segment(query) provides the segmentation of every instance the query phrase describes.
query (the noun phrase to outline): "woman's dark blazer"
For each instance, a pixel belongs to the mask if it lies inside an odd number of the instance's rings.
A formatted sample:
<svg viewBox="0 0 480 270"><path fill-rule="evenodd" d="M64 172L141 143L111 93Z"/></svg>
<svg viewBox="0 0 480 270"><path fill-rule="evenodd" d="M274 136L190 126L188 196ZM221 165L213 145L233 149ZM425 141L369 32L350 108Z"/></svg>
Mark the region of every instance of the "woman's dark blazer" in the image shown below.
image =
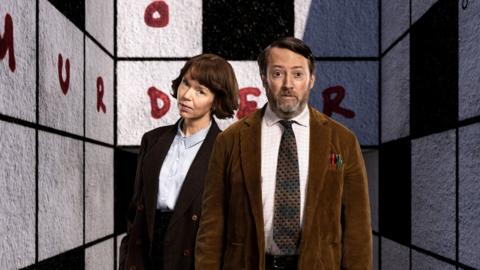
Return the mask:
<svg viewBox="0 0 480 270"><path fill-rule="evenodd" d="M151 253L158 189L158 180L161 167L176 134L179 121L174 125L161 127L148 132L143 135L137 164L134 195L127 211L127 235L121 241L119 270L131 270L151 269ZM213 119L212 124L205 138L187 173L164 238L164 270L171 270L194 269L194 253L196 236L201 213L202 197L204 181L211 152L217 135L221 132Z"/></svg>

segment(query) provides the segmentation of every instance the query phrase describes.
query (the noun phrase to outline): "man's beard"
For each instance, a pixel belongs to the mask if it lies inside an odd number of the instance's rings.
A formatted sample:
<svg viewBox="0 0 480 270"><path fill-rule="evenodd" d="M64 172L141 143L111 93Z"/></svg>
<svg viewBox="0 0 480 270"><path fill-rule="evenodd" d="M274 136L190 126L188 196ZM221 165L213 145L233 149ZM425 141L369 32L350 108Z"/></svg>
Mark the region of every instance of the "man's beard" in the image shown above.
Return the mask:
<svg viewBox="0 0 480 270"><path fill-rule="evenodd" d="M287 90L285 91L281 91L278 96L274 97L268 90L267 93L267 97L269 102L272 109L279 117L284 118L290 118L294 117L302 112L308 100L306 99L301 100L297 97L291 94L289 95L289 91ZM295 102L282 102L281 99L282 94L285 95L285 94L296 98Z"/></svg>

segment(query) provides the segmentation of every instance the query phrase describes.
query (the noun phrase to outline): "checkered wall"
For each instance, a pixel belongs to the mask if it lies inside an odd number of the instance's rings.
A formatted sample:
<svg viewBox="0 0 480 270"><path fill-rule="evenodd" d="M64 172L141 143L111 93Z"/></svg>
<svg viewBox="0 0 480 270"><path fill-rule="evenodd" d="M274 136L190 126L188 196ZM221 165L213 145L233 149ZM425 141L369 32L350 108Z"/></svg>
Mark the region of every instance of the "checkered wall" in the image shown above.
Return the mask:
<svg viewBox="0 0 480 270"><path fill-rule="evenodd" d="M266 102L255 60L260 50L276 38L291 35L304 39L313 49L318 64L316 85L310 97L310 104L351 128L357 135L363 148L369 179L374 239L374 269L455 269L480 268L480 254L475 249L480 243L480 200L478 194L480 169L480 93L480 46L480 2L475 0L403 1L386 0L349 1L284 0L280 1L156 0L129 1L125 0L84 0L72 1L50 0L2 0L0 7L0 157L0 269L115 269L118 262L118 246L125 231L124 211L131 196L138 147L142 133L156 127L173 123L178 117L175 100L169 95L171 81L188 58L203 52L216 53L228 59L236 72L240 87L240 108L234 119L219 121L222 129Z"/></svg>

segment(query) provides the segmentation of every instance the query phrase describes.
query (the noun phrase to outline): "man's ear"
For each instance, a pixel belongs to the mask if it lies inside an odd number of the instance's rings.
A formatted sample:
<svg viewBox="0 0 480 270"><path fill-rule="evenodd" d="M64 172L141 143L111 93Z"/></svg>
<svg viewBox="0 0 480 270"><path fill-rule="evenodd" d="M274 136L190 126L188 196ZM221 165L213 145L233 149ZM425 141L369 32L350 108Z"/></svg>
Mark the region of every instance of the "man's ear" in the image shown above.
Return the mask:
<svg viewBox="0 0 480 270"><path fill-rule="evenodd" d="M309 85L309 89L312 89L314 85L315 81L315 74L313 74L310 76Z"/></svg>
<svg viewBox="0 0 480 270"><path fill-rule="evenodd" d="M261 75L262 86L263 84L264 89L267 89L267 84L268 86L267 81L267 79L265 74L261 74L260 77Z"/></svg>

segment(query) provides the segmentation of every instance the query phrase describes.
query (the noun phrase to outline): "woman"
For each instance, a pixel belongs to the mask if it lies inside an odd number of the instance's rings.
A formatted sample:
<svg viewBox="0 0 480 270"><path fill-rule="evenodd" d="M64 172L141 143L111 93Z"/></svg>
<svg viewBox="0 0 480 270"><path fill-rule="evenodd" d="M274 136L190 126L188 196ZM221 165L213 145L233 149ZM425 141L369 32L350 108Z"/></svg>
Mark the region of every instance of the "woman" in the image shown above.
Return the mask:
<svg viewBox="0 0 480 270"><path fill-rule="evenodd" d="M172 96L178 99L178 107L181 118L173 125L158 128L143 134L137 166L134 195L127 213L127 236L122 240L120 252L120 269L162 269L171 270L194 269L194 258L195 240L201 213L201 204L204 180L210 155L216 136L220 131L212 115L221 119L233 116L234 111L238 106L238 85L232 68L226 60L213 54L202 54L187 61L177 78L172 81Z"/></svg>

